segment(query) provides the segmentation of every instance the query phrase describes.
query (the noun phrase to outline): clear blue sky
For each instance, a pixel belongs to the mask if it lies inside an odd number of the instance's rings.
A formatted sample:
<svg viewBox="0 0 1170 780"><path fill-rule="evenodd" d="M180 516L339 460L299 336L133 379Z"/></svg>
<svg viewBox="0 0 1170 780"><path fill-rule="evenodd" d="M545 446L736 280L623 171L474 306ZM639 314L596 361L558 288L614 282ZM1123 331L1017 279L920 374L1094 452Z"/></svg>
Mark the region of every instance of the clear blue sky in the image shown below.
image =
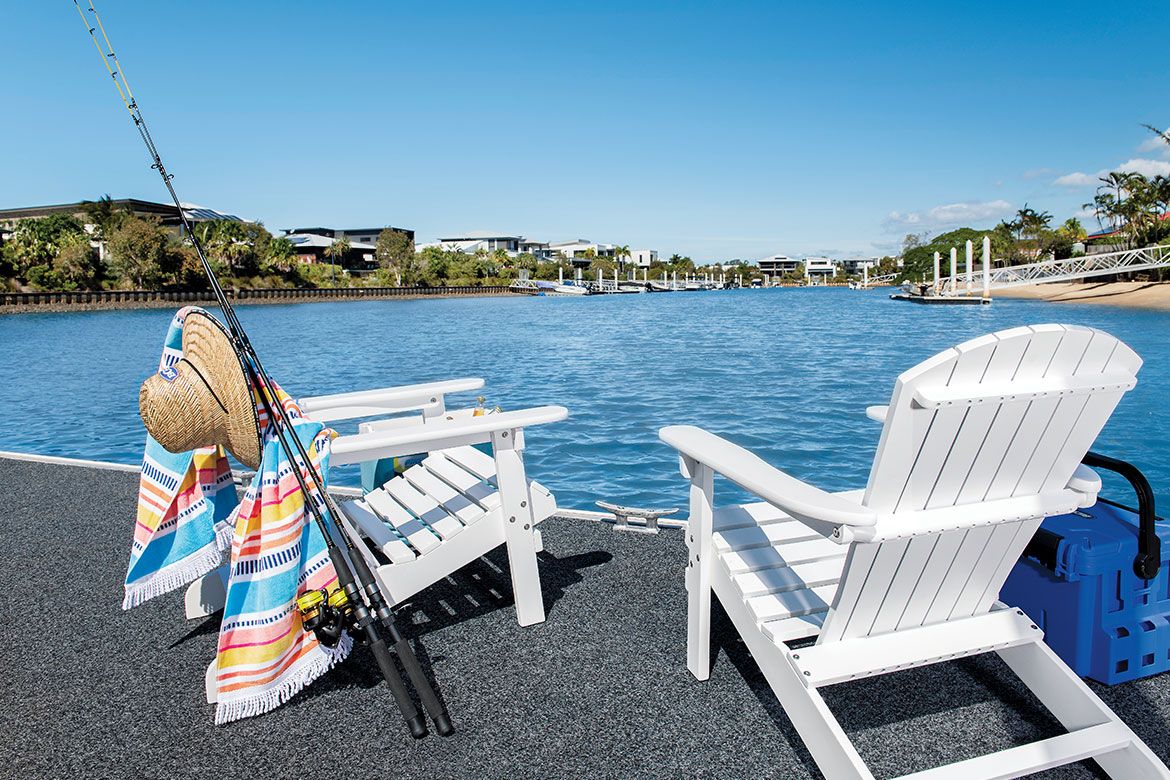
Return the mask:
<svg viewBox="0 0 1170 780"><path fill-rule="evenodd" d="M263 221L272 230L304 225L413 227L421 240L468 230L492 230L554 240L580 237L686 254L704 260L786 253L874 254L896 246L904 233L964 224L987 225L1025 203L1065 219L1091 197L1090 176L1122 164L1170 172L1170 155L1152 146L1141 122L1170 127L1170 3L906 3L892 4L617 2L470 3L146 2L99 0L98 6L183 199ZM70 0L6 3L0 33L7 68L0 106L0 206L12 207L111 196L165 199Z"/></svg>

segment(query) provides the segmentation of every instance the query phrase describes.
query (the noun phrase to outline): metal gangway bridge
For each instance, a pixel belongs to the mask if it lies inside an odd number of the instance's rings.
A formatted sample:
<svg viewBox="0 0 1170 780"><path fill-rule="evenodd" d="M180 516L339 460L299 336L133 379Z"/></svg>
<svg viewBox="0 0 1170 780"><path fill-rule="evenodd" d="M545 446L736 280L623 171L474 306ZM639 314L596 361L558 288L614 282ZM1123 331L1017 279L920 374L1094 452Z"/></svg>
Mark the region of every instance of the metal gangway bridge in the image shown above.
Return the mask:
<svg viewBox="0 0 1170 780"><path fill-rule="evenodd" d="M1083 255L1059 260L1052 259L1017 265L994 268L985 262L983 270L976 270L969 254L967 268L960 272L952 262L952 275L938 276L934 286L938 295L949 296L985 293L993 290L1053 282L1063 282L1161 268L1170 268L1170 244L1104 253ZM867 277L858 285L865 288L896 284L899 273Z"/></svg>
<svg viewBox="0 0 1170 780"><path fill-rule="evenodd" d="M1052 282L1063 282L1124 273L1170 267L1170 245L1160 245L1114 252L1085 255L1058 260L1043 260L1027 264L987 269L972 274L970 270L938 279L938 292L943 295L957 295L968 294L972 291L1001 289ZM982 277L985 273L987 277L986 283Z"/></svg>

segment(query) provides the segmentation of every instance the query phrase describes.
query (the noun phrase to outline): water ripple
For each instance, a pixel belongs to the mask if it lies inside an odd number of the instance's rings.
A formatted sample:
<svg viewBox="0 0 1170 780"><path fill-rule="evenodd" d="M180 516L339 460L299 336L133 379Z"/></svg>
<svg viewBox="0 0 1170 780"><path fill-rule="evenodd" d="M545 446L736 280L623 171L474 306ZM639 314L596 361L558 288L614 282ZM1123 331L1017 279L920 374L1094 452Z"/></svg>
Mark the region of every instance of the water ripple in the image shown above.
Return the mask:
<svg viewBox="0 0 1170 780"><path fill-rule="evenodd" d="M528 432L529 473L555 491L562 506L588 508L597 497L638 505L685 505L686 493L673 452L656 439L660 426L682 423L698 424L744 445L775 465L830 490L864 485L880 429L864 416L864 406L887 401L897 374L941 349L988 331L1038 322L1067 322L1103 328L1132 345L1146 360L1137 389L1122 402L1096 448L1133 461L1147 472L1164 507L1170 496L1170 457L1162 411L1170 368L1170 315L1112 307L1002 300L989 307L913 307L890 302L882 291L795 289L586 298L501 298L325 303L241 307L239 312L271 374L296 394L307 395L471 375L486 378L488 402L509 408L552 403L569 407L570 420ZM136 463L145 435L137 414L137 386L154 369L170 312L141 311L0 316L0 400L10 420L7 449ZM1107 480L1110 491L1129 501L1125 483ZM356 471L342 468L333 479L353 483Z"/></svg>

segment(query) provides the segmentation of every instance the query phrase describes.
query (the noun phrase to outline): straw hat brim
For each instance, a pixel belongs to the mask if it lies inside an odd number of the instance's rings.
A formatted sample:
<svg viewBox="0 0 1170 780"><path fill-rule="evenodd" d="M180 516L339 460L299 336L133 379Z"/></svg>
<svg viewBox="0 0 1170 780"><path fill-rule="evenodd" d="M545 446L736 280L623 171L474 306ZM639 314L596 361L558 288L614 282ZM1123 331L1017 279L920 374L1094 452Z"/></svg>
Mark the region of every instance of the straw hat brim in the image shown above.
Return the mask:
<svg viewBox="0 0 1170 780"><path fill-rule="evenodd" d="M223 445L245 466L258 469L262 450L258 413L244 365L233 347L229 334L222 324L206 312L196 311L188 314L182 326L182 359L173 367L152 376L143 384L140 394L140 413L149 433L169 451L178 452L216 444Z"/></svg>
<svg viewBox="0 0 1170 780"><path fill-rule="evenodd" d="M184 320L182 348L184 358L203 374L214 394L227 410L227 448L242 463L250 468L258 468L262 450L258 415L250 383L240 358L233 346L228 331L219 321L206 312L193 312Z"/></svg>

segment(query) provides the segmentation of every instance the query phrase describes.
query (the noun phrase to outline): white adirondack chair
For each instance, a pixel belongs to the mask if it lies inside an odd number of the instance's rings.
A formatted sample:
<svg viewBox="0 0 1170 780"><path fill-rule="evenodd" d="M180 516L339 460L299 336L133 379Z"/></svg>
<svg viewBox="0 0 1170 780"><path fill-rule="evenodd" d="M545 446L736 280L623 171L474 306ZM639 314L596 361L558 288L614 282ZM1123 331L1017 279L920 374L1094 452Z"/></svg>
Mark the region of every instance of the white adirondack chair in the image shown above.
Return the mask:
<svg viewBox="0 0 1170 780"><path fill-rule="evenodd" d="M429 453L425 459L362 497L341 504L350 537L367 541L360 547L392 607L499 546L506 543L518 623L523 627L544 621L545 615L536 555L543 545L536 525L556 512L556 500L546 488L526 477L522 456L525 428L565 419L568 413L563 407L549 406L475 416L470 409L447 411L445 395L482 388L484 380L473 378L299 399L302 410L312 419L323 422L391 414L404 415L360 424L358 434L338 436L332 443L331 464L335 466ZM226 566L189 585L186 595L187 618L205 616L224 607ZM208 702L215 702L215 662L206 673ZM491 443L494 455L489 456L473 445Z"/></svg>
<svg viewBox="0 0 1170 780"><path fill-rule="evenodd" d="M1043 518L1093 504L1101 480L1080 462L1124 393L1133 386L1141 360L1131 349L1107 333L1074 326L1042 325L993 333L948 350L899 375L888 407L872 408L868 414L885 422L866 489L830 494L781 472L744 449L693 426L662 428L660 438L679 451L682 472L690 481L688 592L688 668L699 679L709 678L710 593L716 594L824 774L831 780L873 777L817 691L824 686L994 650L1068 730L1068 734L914 774L915 779L1015 777L1092 757L1114 778L1168 778L1170 772L1127 726L1042 642L1042 634L1026 615L997 601L1000 586ZM717 472L764 502L714 508L713 477ZM789 643L814 637L816 643L794 649Z"/></svg>

